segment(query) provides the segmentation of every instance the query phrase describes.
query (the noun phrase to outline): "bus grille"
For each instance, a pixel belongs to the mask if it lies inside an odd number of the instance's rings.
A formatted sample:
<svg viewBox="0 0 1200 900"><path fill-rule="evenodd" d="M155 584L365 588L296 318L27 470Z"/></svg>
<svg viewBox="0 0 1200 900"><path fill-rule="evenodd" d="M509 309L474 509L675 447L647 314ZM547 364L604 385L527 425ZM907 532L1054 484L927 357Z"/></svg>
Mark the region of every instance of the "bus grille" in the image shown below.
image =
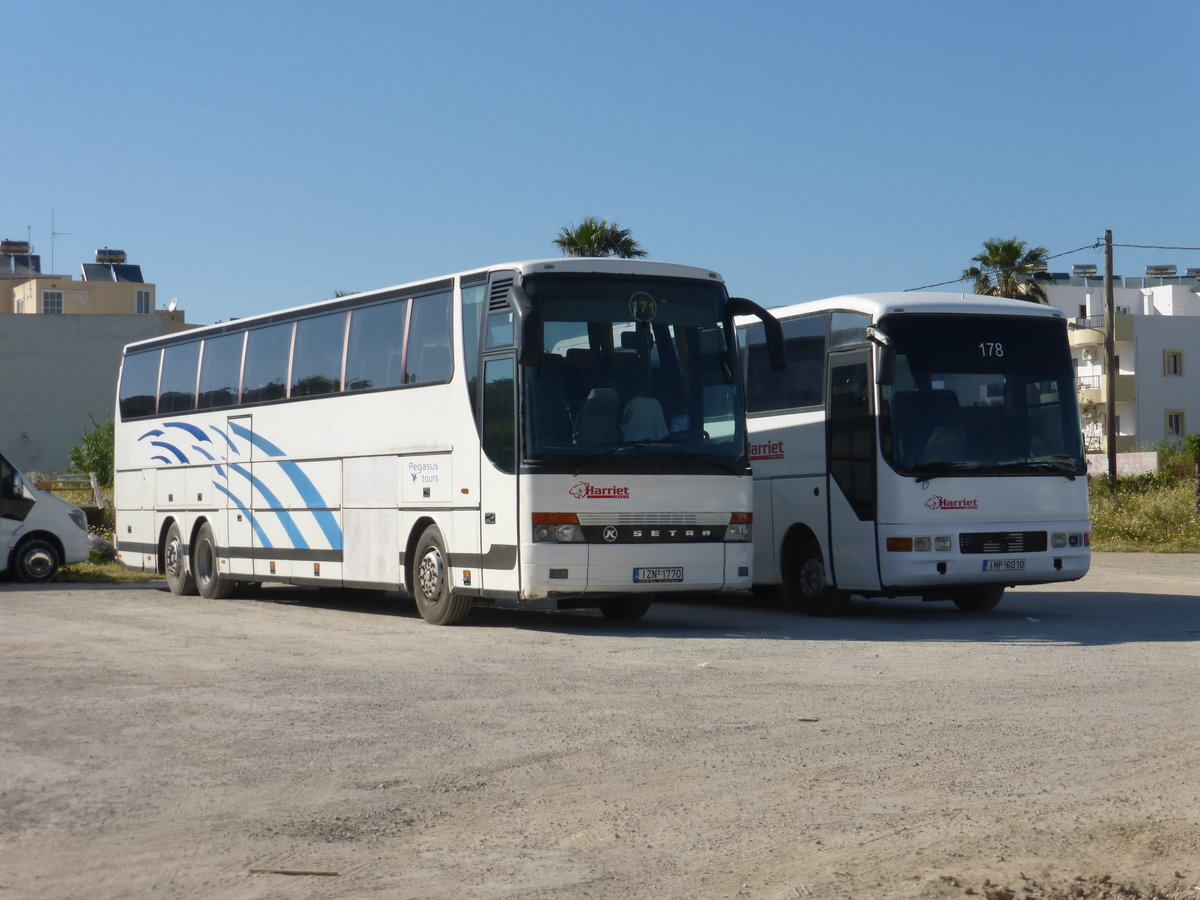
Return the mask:
<svg viewBox="0 0 1200 900"><path fill-rule="evenodd" d="M617 513L579 513L578 517L581 525L645 525L650 526L727 525L729 521L729 514L684 512L666 513Z"/></svg>
<svg viewBox="0 0 1200 900"><path fill-rule="evenodd" d="M1043 531L1028 531L1026 532L1008 532L964 533L960 534L960 553L967 554L1008 553L1040 552L1047 550L1047 533Z"/></svg>

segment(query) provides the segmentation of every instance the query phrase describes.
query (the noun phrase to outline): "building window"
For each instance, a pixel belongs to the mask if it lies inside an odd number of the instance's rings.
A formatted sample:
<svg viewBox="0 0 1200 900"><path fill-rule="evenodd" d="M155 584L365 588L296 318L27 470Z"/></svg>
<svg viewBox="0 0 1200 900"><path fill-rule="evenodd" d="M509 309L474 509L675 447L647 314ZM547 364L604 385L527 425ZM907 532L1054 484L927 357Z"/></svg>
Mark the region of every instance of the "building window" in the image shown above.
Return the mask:
<svg viewBox="0 0 1200 900"><path fill-rule="evenodd" d="M1182 437L1185 433L1185 419L1184 412L1180 411L1166 411L1166 435L1168 438L1175 437Z"/></svg>
<svg viewBox="0 0 1200 900"><path fill-rule="evenodd" d="M147 291L139 290L136 293L136 310L137 314L150 314L152 311L152 305L151 292Z"/></svg>
<svg viewBox="0 0 1200 900"><path fill-rule="evenodd" d="M1164 375L1169 376L1183 376L1183 352L1176 350L1164 350Z"/></svg>
<svg viewBox="0 0 1200 900"><path fill-rule="evenodd" d="M63 295L62 291L42 291L42 314L63 314Z"/></svg>

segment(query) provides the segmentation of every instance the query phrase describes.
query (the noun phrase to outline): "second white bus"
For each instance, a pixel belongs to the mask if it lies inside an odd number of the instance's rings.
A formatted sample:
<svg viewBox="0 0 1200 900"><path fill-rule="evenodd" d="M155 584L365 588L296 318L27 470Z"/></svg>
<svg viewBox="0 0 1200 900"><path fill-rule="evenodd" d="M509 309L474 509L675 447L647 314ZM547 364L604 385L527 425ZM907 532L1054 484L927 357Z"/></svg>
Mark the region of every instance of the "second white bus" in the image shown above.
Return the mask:
<svg viewBox="0 0 1200 900"><path fill-rule="evenodd" d="M125 350L118 391L115 456L118 551L127 566L164 573L173 591L221 598L244 584L270 582L409 591L424 619L439 625L459 622L477 600L565 608L596 605L610 618L636 618L663 591L743 591L751 585L751 483L733 315L757 310L775 336L779 324L751 302L729 297L722 279L710 270L636 260L560 259L499 265L244 319L130 345Z"/></svg>
<svg viewBox="0 0 1200 900"><path fill-rule="evenodd" d="M761 327L742 321L752 464L755 476L755 587L782 588L796 605L817 616L842 612L852 594L873 597L920 596L927 600L950 600L966 611L993 609L1007 586L1076 580L1088 571L1090 559L1087 482L1077 397L1065 318L1058 310L1028 302L953 294L894 293L844 296L771 309L783 326L788 365L780 376L768 368Z"/></svg>

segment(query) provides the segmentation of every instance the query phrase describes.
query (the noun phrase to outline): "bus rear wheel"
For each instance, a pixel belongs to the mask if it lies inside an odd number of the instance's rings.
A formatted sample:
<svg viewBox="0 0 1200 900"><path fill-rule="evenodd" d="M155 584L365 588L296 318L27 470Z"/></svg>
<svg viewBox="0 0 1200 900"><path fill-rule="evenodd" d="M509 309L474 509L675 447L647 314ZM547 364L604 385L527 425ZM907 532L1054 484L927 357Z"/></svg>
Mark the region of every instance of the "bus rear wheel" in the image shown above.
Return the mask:
<svg viewBox="0 0 1200 900"><path fill-rule="evenodd" d="M192 595L196 593L195 581L190 570L181 531L177 522L173 522L168 530L164 546L164 566L167 582L170 589L175 595Z"/></svg>
<svg viewBox="0 0 1200 900"><path fill-rule="evenodd" d="M471 597L455 596L451 591L448 557L443 539L438 528L432 524L422 534L417 544L415 557L416 564L412 579L414 597L418 610L425 621L435 625L454 625L464 620L472 607Z"/></svg>
<svg viewBox="0 0 1200 900"><path fill-rule="evenodd" d="M802 542L796 552L791 555L785 576L785 596L790 604L812 616L820 617L842 615L849 611L849 595L832 587L826 582L824 564L819 545L815 539L809 538Z"/></svg>
<svg viewBox="0 0 1200 900"><path fill-rule="evenodd" d="M204 523L198 532L191 557L196 587L200 595L208 599L227 599L233 596L237 586L236 581L220 574L218 556L212 529L209 523Z"/></svg>
<svg viewBox="0 0 1200 900"><path fill-rule="evenodd" d="M961 610L969 612L985 612L994 609L1002 598L1004 591L1004 586L996 586L977 590L957 592L951 596L955 605Z"/></svg>

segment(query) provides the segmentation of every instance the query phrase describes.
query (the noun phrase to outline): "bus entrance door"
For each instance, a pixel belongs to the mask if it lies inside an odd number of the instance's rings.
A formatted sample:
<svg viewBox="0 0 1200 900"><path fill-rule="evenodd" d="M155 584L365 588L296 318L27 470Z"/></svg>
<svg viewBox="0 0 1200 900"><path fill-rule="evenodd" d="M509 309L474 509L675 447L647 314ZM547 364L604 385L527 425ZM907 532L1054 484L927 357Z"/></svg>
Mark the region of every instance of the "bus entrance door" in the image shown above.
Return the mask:
<svg viewBox="0 0 1200 900"><path fill-rule="evenodd" d="M872 397L874 392L870 348L829 353L827 441L829 484L829 543L832 561L831 579L839 590L879 588L879 576L875 531L876 504L875 433Z"/></svg>
<svg viewBox="0 0 1200 900"><path fill-rule="evenodd" d="M520 586L518 559L519 532L517 494L516 401L516 361L512 355L484 359L482 410L482 451L480 461L480 558L479 573L482 591L489 596L516 599Z"/></svg>

